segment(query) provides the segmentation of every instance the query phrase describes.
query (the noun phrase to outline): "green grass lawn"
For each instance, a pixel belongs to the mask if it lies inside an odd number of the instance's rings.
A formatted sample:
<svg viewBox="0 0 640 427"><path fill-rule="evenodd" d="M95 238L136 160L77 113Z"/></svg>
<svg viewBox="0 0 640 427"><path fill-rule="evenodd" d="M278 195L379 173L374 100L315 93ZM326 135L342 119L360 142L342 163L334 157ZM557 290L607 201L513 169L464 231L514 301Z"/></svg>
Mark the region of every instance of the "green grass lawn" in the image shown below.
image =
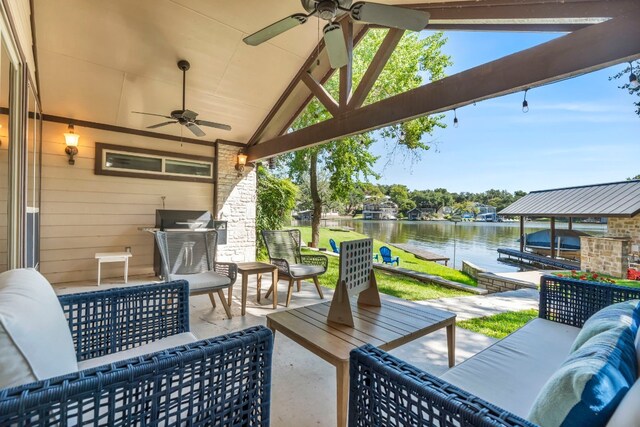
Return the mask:
<svg viewBox="0 0 640 427"><path fill-rule="evenodd" d="M523 311L502 313L490 316L460 321L455 324L459 327L491 337L501 339L523 326L528 322L538 316L538 310L533 309Z"/></svg>
<svg viewBox="0 0 640 427"><path fill-rule="evenodd" d="M428 284L403 276L388 273L377 270L375 273L379 291L386 294L412 301L421 300L470 295L470 293L433 284ZM319 281L321 285L335 290L339 273L339 257L328 256L329 263L327 272L319 277ZM319 253L307 249L303 249L303 253L314 254Z"/></svg>
<svg viewBox="0 0 640 427"><path fill-rule="evenodd" d="M640 288L640 281L636 280L619 279L614 277L603 274L599 274L600 277L604 277L614 281L616 285L629 287L636 288ZM567 278L571 278L571 271L563 271L559 272L552 273L559 276L561 275ZM577 272L578 276L585 274L588 276L593 273L586 273L579 271Z"/></svg>
<svg viewBox="0 0 640 427"><path fill-rule="evenodd" d="M456 282L474 286L478 286L476 280L464 273L449 267L434 262L417 259L413 254L391 246L392 256L400 256L400 266L411 270L434 275ZM329 243L329 239L333 238L339 247L341 241L361 239L369 237L353 231L346 232L334 231L327 228L321 228L319 246L331 251L331 247ZM311 227L294 227L300 229L303 241L307 242L311 241ZM381 246L387 245L387 243L374 239L374 253L378 253Z"/></svg>

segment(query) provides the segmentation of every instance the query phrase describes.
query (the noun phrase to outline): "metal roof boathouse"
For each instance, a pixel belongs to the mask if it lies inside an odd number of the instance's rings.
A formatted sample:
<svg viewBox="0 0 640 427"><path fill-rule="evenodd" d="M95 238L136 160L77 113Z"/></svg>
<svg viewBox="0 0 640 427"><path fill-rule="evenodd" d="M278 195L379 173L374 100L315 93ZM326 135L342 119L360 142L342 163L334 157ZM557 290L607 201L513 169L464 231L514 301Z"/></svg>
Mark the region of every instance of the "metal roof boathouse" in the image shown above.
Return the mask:
<svg viewBox="0 0 640 427"><path fill-rule="evenodd" d="M536 191L530 193L499 212L500 215L509 215L539 217L631 217L640 214L640 179L627 181L557 189Z"/></svg>
<svg viewBox="0 0 640 427"><path fill-rule="evenodd" d="M580 268L584 270L596 271L622 278L629 267L640 263L640 179L619 182L536 191L530 193L499 212L500 215L520 216L520 253L523 258L527 258L525 251L524 217L550 218L550 242L555 242L556 235L555 220L559 218L569 218L569 229L572 229L572 218L589 218L593 217L608 218L607 237L581 237L580 260ZM551 259L557 257L557 249L551 244L549 250Z"/></svg>

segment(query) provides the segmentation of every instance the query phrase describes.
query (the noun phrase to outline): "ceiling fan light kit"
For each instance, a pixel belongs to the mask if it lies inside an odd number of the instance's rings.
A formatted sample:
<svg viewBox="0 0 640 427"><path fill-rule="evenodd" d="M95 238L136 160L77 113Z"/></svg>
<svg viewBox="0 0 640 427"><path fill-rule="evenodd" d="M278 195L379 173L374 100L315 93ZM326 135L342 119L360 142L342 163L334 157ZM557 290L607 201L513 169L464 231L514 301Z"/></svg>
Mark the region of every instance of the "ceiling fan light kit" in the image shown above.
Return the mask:
<svg viewBox="0 0 640 427"><path fill-rule="evenodd" d="M349 14L352 20L393 28L417 31L424 29L428 23L430 15L426 12L396 6L367 2L357 2L353 4L351 0L301 0L302 6L309 14L295 14L274 23L245 38L244 42L249 45L256 46L269 40L299 25L306 23L309 17L314 16L329 22L323 29L325 43L331 67L335 69L345 66L348 62L348 57L346 45L343 34L340 30L340 24L333 21L345 14Z"/></svg>
<svg viewBox="0 0 640 427"><path fill-rule="evenodd" d="M186 127L197 137L201 137L206 135L199 126L203 126L215 128L228 131L231 130L231 126L215 122L197 119L198 113L185 108L186 98L186 73L190 68L190 63L185 60L180 60L177 64L178 68L182 71L183 75L182 94L182 110L172 110L170 115L165 115L134 111L131 113L162 117L170 120L146 127L149 129L153 129L176 123Z"/></svg>

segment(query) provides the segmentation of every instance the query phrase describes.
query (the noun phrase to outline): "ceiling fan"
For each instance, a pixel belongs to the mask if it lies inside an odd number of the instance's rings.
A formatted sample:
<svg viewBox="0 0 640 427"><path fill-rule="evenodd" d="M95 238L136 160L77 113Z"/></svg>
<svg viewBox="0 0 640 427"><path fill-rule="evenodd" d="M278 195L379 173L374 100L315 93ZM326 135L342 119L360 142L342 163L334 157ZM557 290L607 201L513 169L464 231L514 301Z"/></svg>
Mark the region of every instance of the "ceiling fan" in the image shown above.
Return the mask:
<svg viewBox="0 0 640 427"><path fill-rule="evenodd" d="M351 4L353 0L301 0L302 6L307 10L308 14L298 13L285 18L270 25L245 38L244 42L249 45L256 46L269 40L274 37L299 25L306 23L309 17L316 16L329 22L323 29L324 39L331 67L336 69L348 64L348 56L347 49L339 21L335 22L336 18L347 13L355 20L387 27L417 31L424 29L428 22L430 15L426 12L395 6L366 2L358 2Z"/></svg>
<svg viewBox="0 0 640 427"><path fill-rule="evenodd" d="M132 113L154 116L170 119L171 120L146 127L149 129L153 129L172 124L178 123L181 125L185 126L196 136L201 137L206 135L199 126L211 127L228 131L231 130L231 126L209 121L196 119L198 113L185 108L186 71L190 69L190 63L185 60L180 60L177 64L179 69L183 71L182 102L182 109L172 111L169 115L165 115L150 113L134 111Z"/></svg>

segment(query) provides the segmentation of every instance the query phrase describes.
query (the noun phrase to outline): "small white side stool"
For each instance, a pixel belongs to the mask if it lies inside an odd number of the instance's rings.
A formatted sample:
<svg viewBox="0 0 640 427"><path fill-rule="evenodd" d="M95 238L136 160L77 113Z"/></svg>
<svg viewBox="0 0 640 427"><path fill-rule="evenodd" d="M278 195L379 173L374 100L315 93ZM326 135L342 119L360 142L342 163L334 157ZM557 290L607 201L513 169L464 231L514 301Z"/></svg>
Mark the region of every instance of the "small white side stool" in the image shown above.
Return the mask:
<svg viewBox="0 0 640 427"><path fill-rule="evenodd" d="M95 258L98 262L98 286L100 286L101 276L101 263L124 262L124 281L126 285L128 278L128 265L129 259L133 255L129 252L110 252L108 253L96 253Z"/></svg>

